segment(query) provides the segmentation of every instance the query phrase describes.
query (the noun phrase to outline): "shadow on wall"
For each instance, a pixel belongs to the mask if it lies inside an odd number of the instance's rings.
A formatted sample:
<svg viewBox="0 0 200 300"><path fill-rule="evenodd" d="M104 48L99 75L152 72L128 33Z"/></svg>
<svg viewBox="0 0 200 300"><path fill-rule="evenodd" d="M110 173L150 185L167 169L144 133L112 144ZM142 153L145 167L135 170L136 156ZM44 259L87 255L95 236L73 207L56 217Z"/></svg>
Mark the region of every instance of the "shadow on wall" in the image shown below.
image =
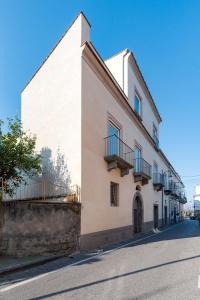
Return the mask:
<svg viewBox="0 0 200 300"><path fill-rule="evenodd" d="M43 181L49 182L51 184L59 186L68 189L70 189L71 181L70 175L65 158L65 156L61 153L59 148L58 147L57 153L55 159L53 159L51 149L44 147L46 148L42 148L41 152L42 164L42 174L40 178L39 179Z"/></svg>
<svg viewBox="0 0 200 300"><path fill-rule="evenodd" d="M71 180L70 175L65 158L65 156L61 153L59 147L55 156L52 154L52 150L46 147L41 149L41 166L42 170L41 175L37 176L32 179L33 184L36 184L37 187L39 187L39 196L45 199L48 198L60 197L64 197L71 193ZM37 195L37 189L34 188L34 194Z"/></svg>
<svg viewBox="0 0 200 300"><path fill-rule="evenodd" d="M65 157L60 151L59 147L55 156L54 154L53 156L51 148L45 147L40 151L41 157L41 170L42 168L41 174L35 176L31 178L26 178L26 183L17 188L15 192L11 198L8 194L4 194L4 200L11 200L34 199L44 199L42 200L53 198L60 198L58 197L64 198L68 195L74 193L74 187L71 186L71 182L70 173L68 169Z"/></svg>

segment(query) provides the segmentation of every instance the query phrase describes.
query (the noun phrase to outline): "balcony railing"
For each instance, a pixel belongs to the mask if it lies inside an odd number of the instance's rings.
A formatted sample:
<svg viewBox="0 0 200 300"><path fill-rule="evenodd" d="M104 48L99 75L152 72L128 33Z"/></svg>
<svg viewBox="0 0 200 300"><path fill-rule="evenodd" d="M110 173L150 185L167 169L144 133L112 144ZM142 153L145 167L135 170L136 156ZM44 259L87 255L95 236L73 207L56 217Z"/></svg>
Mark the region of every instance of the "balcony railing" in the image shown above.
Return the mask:
<svg viewBox="0 0 200 300"><path fill-rule="evenodd" d="M179 191L179 194L178 201L183 204L187 203L187 199L185 195L184 191Z"/></svg>
<svg viewBox="0 0 200 300"><path fill-rule="evenodd" d="M187 199L185 195L184 195L180 198L180 202L183 204L186 204L187 203Z"/></svg>
<svg viewBox="0 0 200 300"><path fill-rule="evenodd" d="M118 168L121 170L121 176L127 175L129 173L129 169L133 169L133 157L134 153L132 149L125 143L116 135L115 134L113 135L105 138L105 154L104 158L108 163L108 169L109 171L113 169Z"/></svg>
<svg viewBox="0 0 200 300"><path fill-rule="evenodd" d="M160 191L164 186L164 175L160 173L154 173L153 176L153 182L154 188L158 191Z"/></svg>
<svg viewBox="0 0 200 300"><path fill-rule="evenodd" d="M173 184L172 180L169 180L168 177L165 176L165 177L164 181L165 179L164 190L165 194L168 195L172 194L173 188Z"/></svg>
<svg viewBox="0 0 200 300"><path fill-rule="evenodd" d="M148 180L151 179L152 175L152 166L146 161L142 158L137 158L139 159L134 159L134 170L133 175L134 173L135 182L142 181L142 183L143 185L148 183Z"/></svg>
<svg viewBox="0 0 200 300"><path fill-rule="evenodd" d="M172 182L172 196L174 196L174 198L178 199L179 195L179 188L177 184L178 183Z"/></svg>

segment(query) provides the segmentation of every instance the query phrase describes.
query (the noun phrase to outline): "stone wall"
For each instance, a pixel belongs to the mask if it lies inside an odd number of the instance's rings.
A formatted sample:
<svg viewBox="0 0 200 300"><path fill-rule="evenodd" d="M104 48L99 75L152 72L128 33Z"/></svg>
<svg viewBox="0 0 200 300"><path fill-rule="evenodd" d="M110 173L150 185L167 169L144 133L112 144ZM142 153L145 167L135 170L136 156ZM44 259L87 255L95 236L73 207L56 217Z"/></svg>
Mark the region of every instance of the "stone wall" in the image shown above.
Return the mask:
<svg viewBox="0 0 200 300"><path fill-rule="evenodd" d="M22 256L37 255L62 254L66 253L67 254L71 253L79 249L80 225L80 221L81 207L80 203L74 203L30 201L24 201L21 200L17 201L13 201L0 203L0 255Z"/></svg>

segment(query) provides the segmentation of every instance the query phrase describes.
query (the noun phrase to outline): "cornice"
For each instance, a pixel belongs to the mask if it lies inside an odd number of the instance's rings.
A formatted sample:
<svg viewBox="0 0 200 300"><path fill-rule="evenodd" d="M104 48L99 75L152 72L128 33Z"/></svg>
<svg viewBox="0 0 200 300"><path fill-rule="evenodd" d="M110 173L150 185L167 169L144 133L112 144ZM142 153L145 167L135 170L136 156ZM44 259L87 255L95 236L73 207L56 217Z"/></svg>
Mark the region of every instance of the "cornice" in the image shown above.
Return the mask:
<svg viewBox="0 0 200 300"><path fill-rule="evenodd" d="M138 117L131 106L130 105L127 97L105 64L98 56L98 55L99 54L94 52L94 48L90 44L86 42L83 46L83 49L82 56L101 80L103 83L110 91L122 108L127 112L129 116L137 125L154 148L155 144L155 143L150 135L142 123L138 118Z"/></svg>

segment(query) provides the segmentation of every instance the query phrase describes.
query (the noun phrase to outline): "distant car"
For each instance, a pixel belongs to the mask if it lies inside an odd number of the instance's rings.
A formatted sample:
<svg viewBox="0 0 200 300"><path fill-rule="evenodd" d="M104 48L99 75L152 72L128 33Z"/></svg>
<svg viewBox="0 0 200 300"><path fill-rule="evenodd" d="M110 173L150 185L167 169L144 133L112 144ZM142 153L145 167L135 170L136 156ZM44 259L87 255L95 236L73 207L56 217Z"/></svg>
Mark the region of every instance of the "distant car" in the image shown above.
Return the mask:
<svg viewBox="0 0 200 300"><path fill-rule="evenodd" d="M195 220L195 216L190 216L191 221L192 220Z"/></svg>

